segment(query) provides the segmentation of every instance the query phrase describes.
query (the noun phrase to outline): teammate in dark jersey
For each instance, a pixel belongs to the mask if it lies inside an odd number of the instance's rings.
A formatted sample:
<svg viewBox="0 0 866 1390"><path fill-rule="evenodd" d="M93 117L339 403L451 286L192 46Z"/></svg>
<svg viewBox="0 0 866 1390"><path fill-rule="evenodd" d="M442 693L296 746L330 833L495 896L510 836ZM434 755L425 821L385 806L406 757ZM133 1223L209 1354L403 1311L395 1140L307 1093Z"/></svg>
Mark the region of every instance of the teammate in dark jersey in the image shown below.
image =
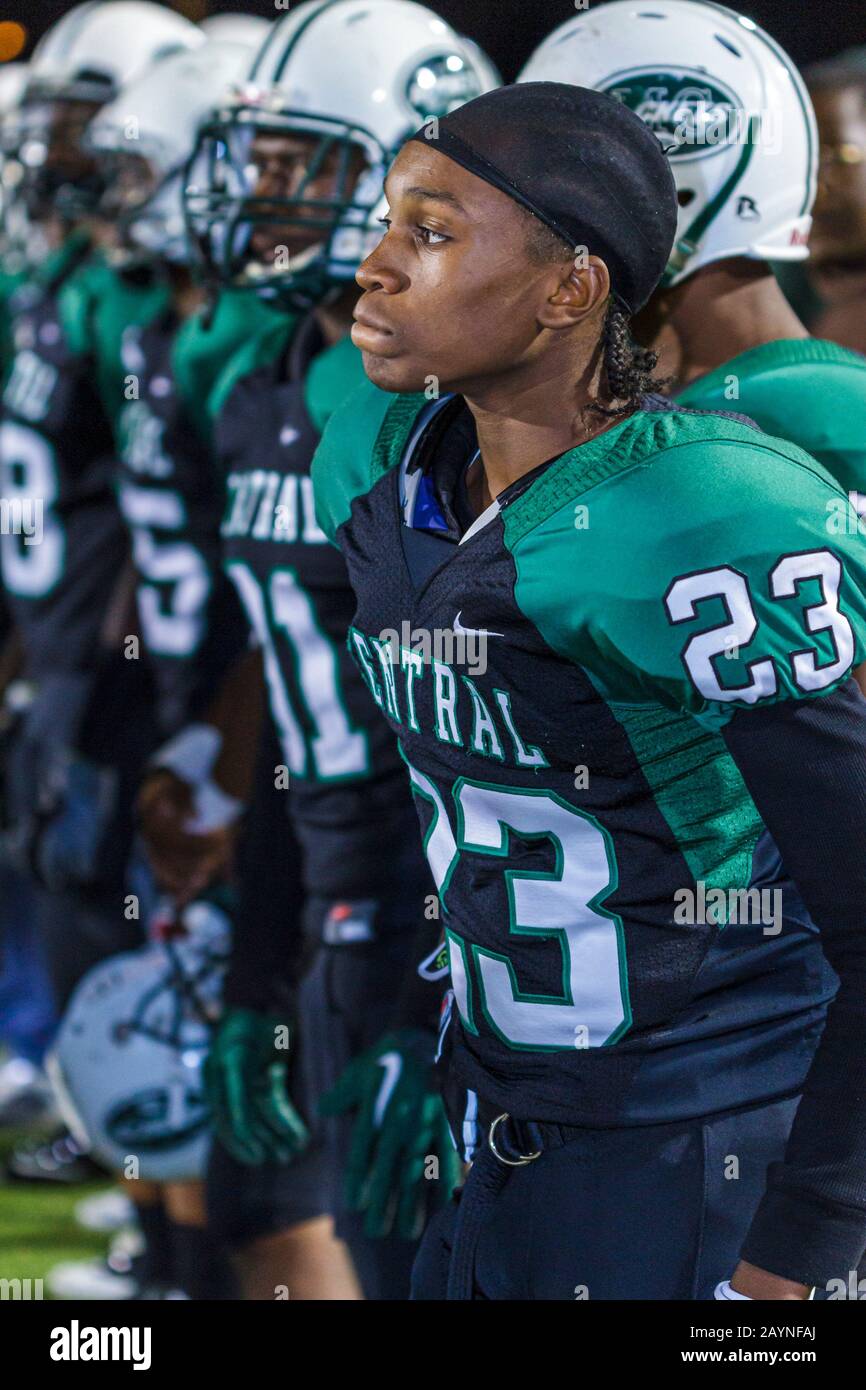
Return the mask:
<svg viewBox="0 0 866 1390"><path fill-rule="evenodd" d="M167 736L203 715L217 681L243 644L241 615L231 585L221 572L219 534L223 495L214 464L205 406L214 382L233 352L269 315L253 296L227 295L206 314L207 292L193 280L183 223L181 171L194 146L198 128L250 62L255 47L214 41L164 60L127 87L88 127L87 143L113 179L100 211L114 242L109 258L128 278L149 274L161 284L160 310L145 324L130 323L109 298L97 319L97 338L103 394L113 416L119 462L118 501L131 537L141 635L156 684L160 727ZM138 147L131 153L126 135L127 112L134 108L138 125Z"/></svg>
<svg viewBox="0 0 866 1390"><path fill-rule="evenodd" d="M386 153L412 122L412 100L453 103L483 86L470 51L441 25L434 43L443 81L408 96L396 77L433 59L429 11L384 0L369 6L348 0L328 7L311 6L279 24L250 74L256 95L226 113L205 143L201 162L217 151L211 197L232 183L232 171L219 168L219 150L243 159L253 196L224 210L220 227L208 229L215 265L235 238L244 252L222 262L224 274L280 289L295 311L244 348L217 389L215 435L228 495L222 532L226 563L262 649L271 716L280 741L280 764L260 767L265 778L287 781L284 804L301 851L298 892L310 965L299 986L299 1050L307 1081L306 1119L314 1124L316 1103L354 1057L357 1064L330 1105L336 1110L362 1108L349 1184L352 1213L340 1193L352 1130L347 1120L332 1119L323 1129L329 1190L314 1196L321 1210L335 1212L337 1234L346 1239L367 1297L406 1297L415 1238L428 1203L447 1191L453 1157L429 1083L432 1044L416 1026L387 1032L389 1019L399 1014L400 996L415 963L436 944L432 887L414 835L410 790L396 746L345 646L354 605L343 562L316 524L309 468L320 432L332 411L362 379L360 357L348 338L357 290L352 281L381 188ZM286 1233L314 1214L302 1181L309 1154L279 1175L270 1164L243 1176L233 1155L267 1154L268 1144L241 1122L216 1153L212 1171L214 1202L238 1238ZM226 1069L246 1030L246 1046L272 1033L261 979L247 1010L224 1023ZM250 865L267 860L274 828L261 817L258 853L248 847ZM361 1145L379 1151L380 1168L369 1185ZM425 1183L423 1169L428 1154L442 1165L438 1183ZM270 1197L272 1230L262 1229L265 1186ZM387 70L374 39L388 30ZM437 1004L435 991L420 1020L430 1024ZM254 981L260 966L252 958L245 973ZM279 252L290 262L281 275Z"/></svg>
<svg viewBox="0 0 866 1390"><path fill-rule="evenodd" d="M222 499L203 407L214 379L233 350L268 313L254 300L229 296L212 312L204 313L207 293L192 280L183 230L182 170L193 149L198 127L250 61L254 47L212 41L165 58L125 86L88 126L87 141L109 186L99 208L109 260L123 283L149 278L155 282L159 308L146 324L131 322L107 296L97 309L95 331L101 391L115 430L118 464L115 480L120 511L130 534L142 652L154 680L156 720L160 737L167 738L204 718L218 682L247 645L246 626L232 586L221 570L219 533ZM227 1275L206 1225L202 1181L167 1185L162 1192L163 1205L173 1221L174 1281L196 1300L222 1297ZM175 856L221 847L224 877L228 876L232 826L214 825L212 809L192 804L173 835ZM166 788L176 793L179 784L162 768L163 752L152 757L159 769L147 778L140 805L144 812ZM157 886L166 895L165 910L174 914L187 901L174 894L175 880L156 856ZM132 152L127 136L128 111L136 112L138 140ZM221 903L232 902L225 882L218 885Z"/></svg>
<svg viewBox="0 0 866 1390"><path fill-rule="evenodd" d="M6 302L11 357L4 365L0 458L4 495L18 520L0 540L3 585L24 653L24 673L33 684L33 700L13 754L9 851L55 893L42 902L59 1001L95 959L130 942L139 927L122 912L122 888L131 833L132 778L151 737L147 690L141 668L123 659L122 571L127 545L112 486L113 439L102 403L92 337L96 310L109 293L122 299L117 312L129 323L148 317L155 304L148 290L119 286L93 251L86 224L102 191L98 170L81 142L88 122L121 82L165 48L199 41L194 26L156 6L141 6L142 30L134 52L120 42L123 25L109 6L93 5L83 15L66 15L35 49L16 125L21 179L14 198L27 219L30 254L44 256L36 272L25 274Z"/></svg>
<svg viewBox="0 0 866 1390"><path fill-rule="evenodd" d="M405 145L388 176L388 233L362 268L354 337L373 381L395 397L364 388L333 417L314 466L319 521L344 550L358 602L352 642L412 769L430 862L445 906L455 1004L452 1078L465 1089L455 1128L478 1146L461 1203L429 1229L417 1270L417 1296L599 1298L808 1297L811 1288L858 1266L866 1243L866 1129L851 1071L864 1031L862 906L866 803L858 769L866 747L866 708L849 674L864 652L864 557L859 537L828 536L824 521L842 490L809 455L735 420L682 411L646 395L653 359L630 344L621 327L654 290L672 249L677 205L669 167L654 136L612 97L558 84L524 84L474 101ZM405 625L423 636L450 630L484 640L474 675L441 650L393 640ZM739 1154L741 1181L725 1183L724 1154ZM791 795L791 768L806 768L807 796ZM431 403L422 393L431 373L449 394ZM844 799L844 829L832 810Z"/></svg>
<svg viewBox="0 0 866 1390"><path fill-rule="evenodd" d="M81 977L101 958L141 942L141 919L126 896L133 831L132 806L141 765L155 738L150 689L143 663L125 659L124 640L131 630L126 580L127 542L113 487L114 439L101 388L95 333L97 316L109 301L125 324L144 322L160 305L150 285L121 284L91 247L92 220L105 186L82 138L92 117L123 84L159 54L200 42L195 25L145 0L133 7L91 3L64 15L37 46L29 66L27 86L15 128L21 179L15 188L15 211L26 230L28 265L11 297L3 336L12 353L4 365L3 417L0 450L4 495L35 507L39 535L30 535L24 525L2 539L2 574L33 695L12 751L10 783L13 803L5 848L39 880L38 916L48 947L56 999L62 1009ZM48 1171L57 1173L70 1146L57 1144L48 1152ZM16 1155L16 1166L38 1174L43 1155ZM127 31L135 15L135 44Z"/></svg>
<svg viewBox="0 0 866 1390"><path fill-rule="evenodd" d="M860 46L807 69L804 73L815 108L820 140L818 193L807 271L810 286L818 301L810 327L815 334L862 353L866 351L866 46Z"/></svg>
<svg viewBox="0 0 866 1390"><path fill-rule="evenodd" d="M677 243L662 282L635 326L637 335L660 351L660 365L678 402L690 408L740 412L770 433L788 439L821 461L848 496L850 505L840 524L852 526L866 509L866 360L857 352L811 337L783 295L770 267L805 263L810 216L818 179L819 141L810 99L796 67L771 37L755 25L743 26L737 14L701 0L662 0L669 24L633 11L617 0L588 25L586 15L569 21L550 35L527 62L520 79L566 81L613 93L644 118L666 147L680 202ZM701 84L710 81L719 93L728 92L723 140L717 123L701 128ZM749 119L767 126L751 132Z"/></svg>

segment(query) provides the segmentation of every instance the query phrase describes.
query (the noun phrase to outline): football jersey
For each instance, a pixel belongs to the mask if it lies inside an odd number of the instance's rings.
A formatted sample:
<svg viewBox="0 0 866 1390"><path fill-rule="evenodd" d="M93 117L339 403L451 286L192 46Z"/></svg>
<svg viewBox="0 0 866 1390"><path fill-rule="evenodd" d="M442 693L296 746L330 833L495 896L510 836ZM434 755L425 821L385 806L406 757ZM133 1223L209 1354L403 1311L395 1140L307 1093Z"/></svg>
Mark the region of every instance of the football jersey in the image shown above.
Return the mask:
<svg viewBox="0 0 866 1390"><path fill-rule="evenodd" d="M849 508L837 508L830 525L856 528L858 516L866 515L866 357L827 341L806 338L770 342L746 351L689 384L677 394L678 403L692 409L742 412L768 433L792 441L822 463L848 496Z"/></svg>
<svg viewBox="0 0 866 1390"><path fill-rule="evenodd" d="M221 675L246 643L247 627L232 585L222 571L219 529L224 498L206 425L206 399L226 360L265 313L253 297L243 295L245 312L238 311L230 296L223 296L210 323L197 314L181 322L169 305L149 323L105 327L101 341L117 373L113 396L121 403L116 418L119 463L118 494L121 511L130 531L137 579L137 603L144 646L155 679L161 727L166 734L203 715Z"/></svg>
<svg viewBox="0 0 866 1390"><path fill-rule="evenodd" d="M86 239L76 234L33 277L12 290L8 303L11 358L5 365L0 430L0 474L4 504L9 509L0 538L0 567L8 602L23 642L29 676L89 668L127 546L112 487L113 440L110 423L102 404L90 337L95 304L112 291L112 276L91 254ZM123 302L128 316L147 307L132 293Z"/></svg>
<svg viewBox="0 0 866 1390"><path fill-rule="evenodd" d="M366 384L331 419L313 467L319 522L344 554L357 600L350 645L374 700L398 737L412 778L426 850L443 908L459 1024L453 1029L453 1066L462 1084L505 1112L541 1121L605 1126L687 1118L798 1091L808 1070L836 980L723 735L728 721L781 702L816 703L844 687L866 638L863 543L824 525L842 490L809 455L736 419L680 410L659 399L513 484L468 526L460 484L477 447L471 415L460 397L389 396ZM778 913L772 928L753 893Z"/></svg>
<svg viewBox="0 0 866 1390"><path fill-rule="evenodd" d="M320 897L372 899L386 895L401 878L426 883L407 778L393 738L347 649L346 640L355 605L344 562L317 525L309 468L321 431L331 411L362 378L361 358L348 339L325 349L312 314L300 323L286 319L247 348L217 390L216 442L227 495L222 531L225 563L263 652L270 708L288 775L288 810L303 853L305 890Z"/></svg>

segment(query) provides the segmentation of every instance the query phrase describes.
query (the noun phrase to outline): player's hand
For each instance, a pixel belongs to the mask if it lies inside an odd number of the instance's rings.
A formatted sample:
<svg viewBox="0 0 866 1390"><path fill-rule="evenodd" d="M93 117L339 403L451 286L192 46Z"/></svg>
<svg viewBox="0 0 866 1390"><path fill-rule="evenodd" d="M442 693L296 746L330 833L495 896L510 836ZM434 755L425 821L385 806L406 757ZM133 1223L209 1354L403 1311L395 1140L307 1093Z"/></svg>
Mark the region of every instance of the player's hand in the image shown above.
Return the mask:
<svg viewBox="0 0 866 1390"><path fill-rule="evenodd" d="M195 816L194 787L167 769L156 769L146 777L138 796L137 813L149 860L160 889L170 894L179 906L184 906L219 878L228 876L236 837L236 826L229 825L203 833L193 833L186 828Z"/></svg>
<svg viewBox="0 0 866 1390"><path fill-rule="evenodd" d="M435 1083L433 1061L435 1038L422 1030L406 1029L384 1036L376 1046L351 1062L334 1088L320 1102L320 1113L331 1116L356 1110L346 1174L346 1198L351 1209L366 1212L365 1231L369 1237L382 1237L395 1233L408 1239L419 1236L430 1209L446 1204L460 1176L460 1161L452 1143L443 1104ZM433 1173L428 1171L428 1160L437 1160Z"/></svg>
<svg viewBox="0 0 866 1390"><path fill-rule="evenodd" d="M288 1165L309 1141L308 1131L288 1096L286 1053L276 1047L277 1030L283 1027L279 1019L251 1010L230 1007L225 1013L217 1029L205 1066L205 1081L215 1131L224 1147L237 1161L250 1166L257 1166L269 1161Z"/></svg>
<svg viewBox="0 0 866 1390"><path fill-rule="evenodd" d="M760 1269L742 1260L730 1281L731 1287L734 1291L750 1299L766 1301L801 1301L810 1299L812 1291L810 1287L787 1280Z"/></svg>

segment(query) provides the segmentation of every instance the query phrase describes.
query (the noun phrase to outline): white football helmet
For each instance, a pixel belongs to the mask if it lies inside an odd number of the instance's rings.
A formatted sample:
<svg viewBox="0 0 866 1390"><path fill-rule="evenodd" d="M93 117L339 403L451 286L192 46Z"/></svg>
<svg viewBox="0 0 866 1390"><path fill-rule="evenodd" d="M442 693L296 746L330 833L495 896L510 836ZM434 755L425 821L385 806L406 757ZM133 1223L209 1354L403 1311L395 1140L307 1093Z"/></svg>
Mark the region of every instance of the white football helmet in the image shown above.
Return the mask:
<svg viewBox="0 0 866 1390"><path fill-rule="evenodd" d="M199 26L208 40L217 40L221 42L236 43L257 48L261 45L269 31L271 22L263 17L236 13L222 13L207 17L200 22Z"/></svg>
<svg viewBox="0 0 866 1390"><path fill-rule="evenodd" d="M29 76L29 64L22 62L10 62L0 66L0 159L5 164L7 158L14 158L17 152L19 127L18 114Z"/></svg>
<svg viewBox="0 0 866 1390"><path fill-rule="evenodd" d="M63 15L36 44L30 62L31 90L66 99L102 102L111 98L150 63L180 48L190 49L205 41L205 36L198 27L177 13L149 0L87 0Z"/></svg>
<svg viewBox="0 0 866 1390"><path fill-rule="evenodd" d="M91 159L80 147L87 123L101 106L153 62L177 50L192 49L206 40L197 26L163 6L146 0L89 0L67 12L37 43L29 64L29 73L19 112L18 158L22 168L21 193L27 215L36 222L55 213L70 222L91 212L104 191Z"/></svg>
<svg viewBox="0 0 866 1390"><path fill-rule="evenodd" d="M88 128L84 145L98 155L106 176L107 192L100 205L100 214L114 223L127 253L114 259L129 259L136 251L175 262L185 262L188 252L182 195L185 168L192 153L201 124L227 96L234 83L247 71L257 48L252 44L209 40L194 50L177 52L153 64L121 90L117 98L100 109Z"/></svg>
<svg viewBox="0 0 866 1390"><path fill-rule="evenodd" d="M226 283L279 289L299 305L315 303L333 286L352 280L360 263L382 236L378 221L385 173L399 145L426 121L441 116L496 85L491 64L478 63L475 50L431 10L411 0L308 0L274 24L250 69L246 84L204 135L189 171L186 204L191 233L212 276ZM261 194L255 140L264 134L306 140L310 148L293 188L278 196ZM255 257L256 233L272 227L304 244L301 250L279 247L284 259ZM325 169L332 181L327 194L315 196L308 191Z"/></svg>
<svg viewBox="0 0 866 1390"><path fill-rule="evenodd" d="M19 129L18 114L20 103L28 80L29 64L22 62L9 62L0 66L0 257L7 261L11 258L13 264L6 267L13 270L21 257L20 247L24 239L24 228L15 226L14 200L22 172L18 157Z"/></svg>
<svg viewBox="0 0 866 1390"><path fill-rule="evenodd" d="M222 984L229 953L230 925L224 910L209 901L198 901L185 908L181 920L184 933L105 960L89 971L73 993L46 1063L64 1119L75 1137L111 1170L124 1171L131 1157L138 1160L138 1177L160 1183L202 1178L209 1144L209 1113L203 1085L203 1068L214 1024L220 1013Z"/></svg>
<svg viewBox="0 0 866 1390"><path fill-rule="evenodd" d="M492 59L487 54L476 41L463 34L461 37L463 45L467 48L481 76L485 91L493 90L503 85L502 76Z"/></svg>
<svg viewBox="0 0 866 1390"><path fill-rule="evenodd" d="M27 84L29 73L29 65L25 62L10 62L0 65L0 123L15 111L22 97Z"/></svg>
<svg viewBox="0 0 866 1390"><path fill-rule="evenodd" d="M818 137L812 105L799 72L782 48L752 20L720 5L699 0L653 0L652 4L615 0L565 22L538 47L517 78L521 82L556 81L601 90L623 101L647 122L669 154L680 205L676 243L662 284L672 286L711 262L738 256L763 260L792 261L805 259L817 178Z"/></svg>

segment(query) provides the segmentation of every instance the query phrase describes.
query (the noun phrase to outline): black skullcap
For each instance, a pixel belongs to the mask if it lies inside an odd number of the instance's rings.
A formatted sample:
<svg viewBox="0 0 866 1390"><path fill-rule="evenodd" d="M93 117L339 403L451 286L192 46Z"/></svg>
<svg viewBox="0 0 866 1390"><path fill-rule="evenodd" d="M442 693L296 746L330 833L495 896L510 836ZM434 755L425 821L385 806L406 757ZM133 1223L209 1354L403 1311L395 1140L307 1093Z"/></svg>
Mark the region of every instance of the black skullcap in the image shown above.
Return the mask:
<svg viewBox="0 0 866 1390"><path fill-rule="evenodd" d="M568 84L542 82L520 84L493 90L438 119L438 129L429 122L410 138L429 145L525 206L572 247L584 246L608 265L614 294L632 315L647 302L663 274L675 239L678 201L669 161L649 127L621 102L602 93Z"/></svg>

